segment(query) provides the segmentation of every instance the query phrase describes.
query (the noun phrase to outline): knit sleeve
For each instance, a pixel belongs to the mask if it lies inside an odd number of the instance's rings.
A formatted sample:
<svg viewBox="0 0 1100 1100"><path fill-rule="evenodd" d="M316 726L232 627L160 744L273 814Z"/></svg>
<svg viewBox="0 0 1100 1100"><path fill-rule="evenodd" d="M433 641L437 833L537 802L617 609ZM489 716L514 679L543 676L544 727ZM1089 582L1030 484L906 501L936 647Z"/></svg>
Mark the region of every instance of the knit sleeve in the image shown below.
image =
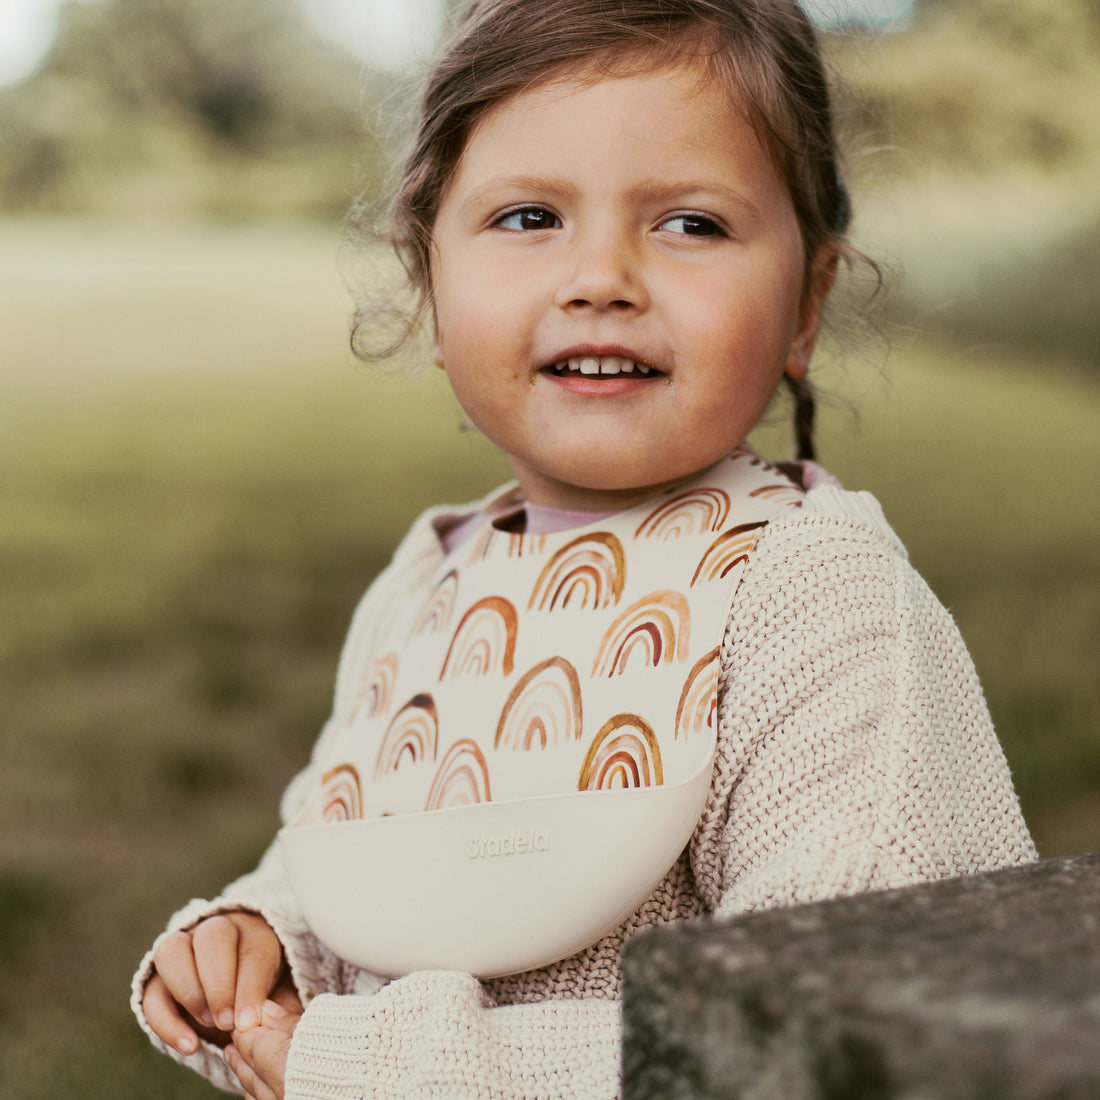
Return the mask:
<svg viewBox="0 0 1100 1100"><path fill-rule="evenodd" d="M531 1004L488 1006L482 984L470 975L454 971L422 971L391 982L381 992L368 996L321 996L310 1003L295 1032L287 1068L286 1100L346 1100L400 1096L408 1100L457 1097L517 1100L612 1100L619 1095L620 1030L618 1001L596 999L547 1001Z"/></svg>
<svg viewBox="0 0 1100 1100"><path fill-rule="evenodd" d="M769 528L758 544L741 586L724 644L720 710L720 747L712 796L691 846L699 892L718 916L817 900L1023 863L1036 858L973 665L952 619L913 569L871 497L829 490L823 502Z"/></svg>

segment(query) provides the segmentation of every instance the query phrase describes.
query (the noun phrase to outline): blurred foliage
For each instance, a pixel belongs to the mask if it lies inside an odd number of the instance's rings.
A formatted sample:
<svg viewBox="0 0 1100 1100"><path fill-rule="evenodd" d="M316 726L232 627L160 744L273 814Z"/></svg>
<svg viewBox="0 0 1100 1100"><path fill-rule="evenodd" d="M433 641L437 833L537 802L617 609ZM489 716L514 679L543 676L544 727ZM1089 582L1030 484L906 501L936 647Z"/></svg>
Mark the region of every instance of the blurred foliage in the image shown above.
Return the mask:
<svg viewBox="0 0 1100 1100"><path fill-rule="evenodd" d="M912 28L871 41L859 36L834 36L831 52L852 96L847 122L854 136L852 165L861 217L856 227L905 270L896 318L916 327L1003 346L1023 345L1094 367L1100 364L1100 187L1100 4L1095 0L919 0Z"/></svg>
<svg viewBox="0 0 1100 1100"><path fill-rule="evenodd" d="M41 69L20 85L0 91L0 136L6 153L0 164L0 208L9 212L45 214L195 214L234 218L262 215L339 217L360 187L375 182L381 160L358 111L359 92L372 99L382 79L365 72L350 56L316 38L293 0L112 0L94 4L69 3L61 10L59 38Z"/></svg>
<svg viewBox="0 0 1100 1100"><path fill-rule="evenodd" d="M924 0L917 4L915 24L905 32L882 36L871 51L860 37L836 39L836 58L875 139L909 151L897 166L905 174L951 168L973 174L1038 167L1049 172L1070 173L1095 166L1100 149L1100 120L1095 107L1100 98L1100 4L1095 0Z"/></svg>

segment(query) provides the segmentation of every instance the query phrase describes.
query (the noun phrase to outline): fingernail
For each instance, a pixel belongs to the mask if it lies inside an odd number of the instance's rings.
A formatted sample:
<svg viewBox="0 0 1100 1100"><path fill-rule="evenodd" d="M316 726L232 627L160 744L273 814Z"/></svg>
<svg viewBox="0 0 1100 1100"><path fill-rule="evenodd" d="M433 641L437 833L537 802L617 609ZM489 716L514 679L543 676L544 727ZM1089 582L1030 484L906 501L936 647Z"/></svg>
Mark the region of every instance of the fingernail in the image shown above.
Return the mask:
<svg viewBox="0 0 1100 1100"><path fill-rule="evenodd" d="M224 1031L228 1031L232 1029L234 1025L234 1015L232 1009L225 1009L217 1016L217 1026Z"/></svg>
<svg viewBox="0 0 1100 1100"><path fill-rule="evenodd" d="M215 1027L215 1021L212 1013L208 1007L202 1014L201 1021L206 1027Z"/></svg>
<svg viewBox="0 0 1100 1100"><path fill-rule="evenodd" d="M266 1000L263 1006L263 1016L275 1019L283 1019L288 1013L279 1004L270 1000Z"/></svg>
<svg viewBox="0 0 1100 1100"><path fill-rule="evenodd" d="M192 1055L197 1049L197 1041L195 1037L191 1035L180 1037L177 1044L177 1048L183 1055Z"/></svg>
<svg viewBox="0 0 1100 1100"><path fill-rule="evenodd" d="M237 1015L237 1029L240 1031L246 1031L259 1025L260 1019L259 1014L253 1006L247 1006Z"/></svg>

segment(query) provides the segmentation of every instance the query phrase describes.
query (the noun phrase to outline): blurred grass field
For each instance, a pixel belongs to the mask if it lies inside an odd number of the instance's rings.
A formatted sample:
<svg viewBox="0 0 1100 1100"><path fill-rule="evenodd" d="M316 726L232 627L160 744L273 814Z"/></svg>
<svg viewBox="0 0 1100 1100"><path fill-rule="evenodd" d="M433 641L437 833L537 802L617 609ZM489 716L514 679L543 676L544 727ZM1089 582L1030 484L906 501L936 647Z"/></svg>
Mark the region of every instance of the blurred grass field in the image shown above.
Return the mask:
<svg viewBox="0 0 1100 1100"><path fill-rule="evenodd" d="M362 369L346 350L347 295L338 268L335 230L0 222L0 686L3 726L0 783L0 1095L5 1098L202 1097L214 1091L153 1053L127 1014L128 977L172 910L194 895L208 896L254 861L276 827L277 797L324 721L342 635L356 599L423 506L476 496L508 475L484 440L460 430L461 419L434 370ZM1100 601L1096 562L1100 523L1092 488L1100 451L1097 377L1039 356L904 338L892 351L825 364L818 383L859 409L827 408L820 431L822 459L847 485L875 491L919 568L956 616L970 645L1043 855L1100 848L1100 748L1096 659ZM780 412L758 445L778 458L788 447Z"/></svg>

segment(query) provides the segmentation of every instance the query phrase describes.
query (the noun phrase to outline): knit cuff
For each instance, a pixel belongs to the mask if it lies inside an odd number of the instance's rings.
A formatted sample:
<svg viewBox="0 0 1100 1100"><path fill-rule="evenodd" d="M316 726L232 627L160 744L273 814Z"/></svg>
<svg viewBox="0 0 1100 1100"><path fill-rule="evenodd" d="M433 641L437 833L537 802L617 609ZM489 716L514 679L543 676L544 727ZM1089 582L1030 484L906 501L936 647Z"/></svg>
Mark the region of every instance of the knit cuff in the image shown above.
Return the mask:
<svg viewBox="0 0 1100 1100"><path fill-rule="evenodd" d="M619 1094L619 1003L600 1000L560 1001L487 1008L479 982L470 975L451 971L424 971L395 981L373 996L321 995L312 1001L298 1025L288 1057L286 1100L352 1100L356 1098L401 1096L409 1100L487 1097L522 1100L611 1100Z"/></svg>

